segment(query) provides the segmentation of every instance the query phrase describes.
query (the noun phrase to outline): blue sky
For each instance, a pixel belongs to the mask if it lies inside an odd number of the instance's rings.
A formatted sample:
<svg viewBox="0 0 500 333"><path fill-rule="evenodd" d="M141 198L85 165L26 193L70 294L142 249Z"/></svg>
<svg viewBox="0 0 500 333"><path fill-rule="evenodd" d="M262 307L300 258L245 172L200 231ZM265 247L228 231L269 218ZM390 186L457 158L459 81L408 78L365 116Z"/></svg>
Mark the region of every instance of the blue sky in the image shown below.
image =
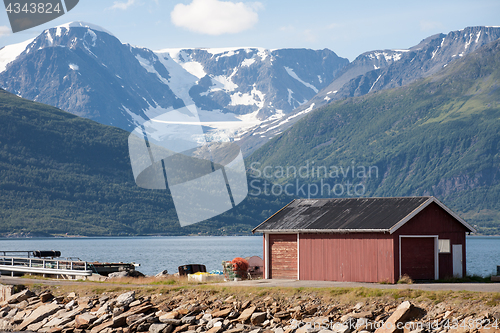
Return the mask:
<svg viewBox="0 0 500 333"><path fill-rule="evenodd" d="M80 0L79 4L66 15L40 26L16 34L12 34L5 10L0 9L0 47L19 42L35 37L45 29L72 21L83 21L99 25L111 32L123 42L154 49L185 47L243 47L331 49L339 55L352 61L360 53L377 49L399 49L411 47L430 35L452 31L475 25L500 26L500 0L466 0L374 1L290 0L286 1L268 0L251 1L243 0L117 0L106 1Z"/></svg>

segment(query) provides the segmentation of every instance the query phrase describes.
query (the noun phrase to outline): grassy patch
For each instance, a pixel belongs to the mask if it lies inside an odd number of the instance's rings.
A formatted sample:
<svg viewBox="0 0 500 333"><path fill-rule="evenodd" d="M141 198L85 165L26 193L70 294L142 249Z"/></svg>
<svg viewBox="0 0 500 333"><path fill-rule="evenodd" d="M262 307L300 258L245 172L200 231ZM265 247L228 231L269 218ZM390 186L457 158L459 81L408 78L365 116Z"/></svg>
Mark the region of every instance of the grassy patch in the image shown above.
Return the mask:
<svg viewBox="0 0 500 333"><path fill-rule="evenodd" d="M413 279L412 279L406 274L402 276L401 277L397 282L397 284L412 284L414 283Z"/></svg>
<svg viewBox="0 0 500 333"><path fill-rule="evenodd" d="M491 275L489 275L485 277L483 277L479 275L468 275L462 278L452 277L439 280L437 280L437 282L442 283L491 283Z"/></svg>

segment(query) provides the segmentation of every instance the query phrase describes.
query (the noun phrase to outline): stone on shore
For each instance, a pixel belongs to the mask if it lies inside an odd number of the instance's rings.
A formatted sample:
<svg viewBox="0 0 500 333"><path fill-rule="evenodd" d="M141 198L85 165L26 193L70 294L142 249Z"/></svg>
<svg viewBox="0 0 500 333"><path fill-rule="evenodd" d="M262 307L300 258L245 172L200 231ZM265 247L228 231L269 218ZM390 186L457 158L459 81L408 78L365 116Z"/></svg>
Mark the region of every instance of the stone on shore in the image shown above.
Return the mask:
<svg viewBox="0 0 500 333"><path fill-rule="evenodd" d="M116 306L120 307L121 306L127 306L135 300L135 291L129 291L131 292L127 292L118 296L116 300Z"/></svg>
<svg viewBox="0 0 500 333"><path fill-rule="evenodd" d="M394 312L384 323L384 325L376 330L375 333L392 333L397 332L402 330L397 328L398 323L406 321L414 307L409 301L405 301L399 305Z"/></svg>
<svg viewBox="0 0 500 333"><path fill-rule="evenodd" d="M97 318L95 315L88 313L83 313L85 314L77 315L75 318L75 328L80 329L84 329L90 326L93 322L97 320Z"/></svg>
<svg viewBox="0 0 500 333"><path fill-rule="evenodd" d="M40 321L61 309L61 306L57 304L48 304L39 307L35 310L27 317L23 320L23 322L15 329L19 330L23 330L25 329L30 325L36 323Z"/></svg>
<svg viewBox="0 0 500 333"><path fill-rule="evenodd" d="M250 319L252 315L256 309L255 305L254 307L253 305L252 307L245 309L240 315L236 320L243 323Z"/></svg>
<svg viewBox="0 0 500 333"><path fill-rule="evenodd" d="M265 321L267 317L267 313L265 312L254 312L251 316L251 323L256 326L260 325Z"/></svg>

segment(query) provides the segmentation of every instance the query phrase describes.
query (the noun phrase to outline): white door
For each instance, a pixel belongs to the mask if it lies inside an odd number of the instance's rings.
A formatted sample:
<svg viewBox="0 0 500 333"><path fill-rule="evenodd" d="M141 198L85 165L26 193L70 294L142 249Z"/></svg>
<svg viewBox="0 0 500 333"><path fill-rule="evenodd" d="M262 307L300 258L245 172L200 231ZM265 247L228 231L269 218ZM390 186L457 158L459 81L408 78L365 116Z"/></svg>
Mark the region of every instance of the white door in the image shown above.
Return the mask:
<svg viewBox="0 0 500 333"><path fill-rule="evenodd" d="M462 278L463 276L462 271L463 273L462 254L462 245L460 244L455 244L453 245L452 246L452 250L453 270L453 276L455 277Z"/></svg>

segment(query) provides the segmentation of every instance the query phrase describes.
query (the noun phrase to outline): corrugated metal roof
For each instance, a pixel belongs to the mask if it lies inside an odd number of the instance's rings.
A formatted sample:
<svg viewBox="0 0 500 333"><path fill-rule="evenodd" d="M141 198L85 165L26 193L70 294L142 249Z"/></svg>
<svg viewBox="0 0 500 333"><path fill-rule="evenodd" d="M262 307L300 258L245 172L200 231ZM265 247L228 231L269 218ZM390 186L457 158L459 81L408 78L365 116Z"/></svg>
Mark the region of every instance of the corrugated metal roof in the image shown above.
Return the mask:
<svg viewBox="0 0 500 333"><path fill-rule="evenodd" d="M306 231L313 232L387 232L411 214L429 201L435 201L434 197L400 197L396 198L351 198L329 199L296 199L254 229L253 232L288 232Z"/></svg>

